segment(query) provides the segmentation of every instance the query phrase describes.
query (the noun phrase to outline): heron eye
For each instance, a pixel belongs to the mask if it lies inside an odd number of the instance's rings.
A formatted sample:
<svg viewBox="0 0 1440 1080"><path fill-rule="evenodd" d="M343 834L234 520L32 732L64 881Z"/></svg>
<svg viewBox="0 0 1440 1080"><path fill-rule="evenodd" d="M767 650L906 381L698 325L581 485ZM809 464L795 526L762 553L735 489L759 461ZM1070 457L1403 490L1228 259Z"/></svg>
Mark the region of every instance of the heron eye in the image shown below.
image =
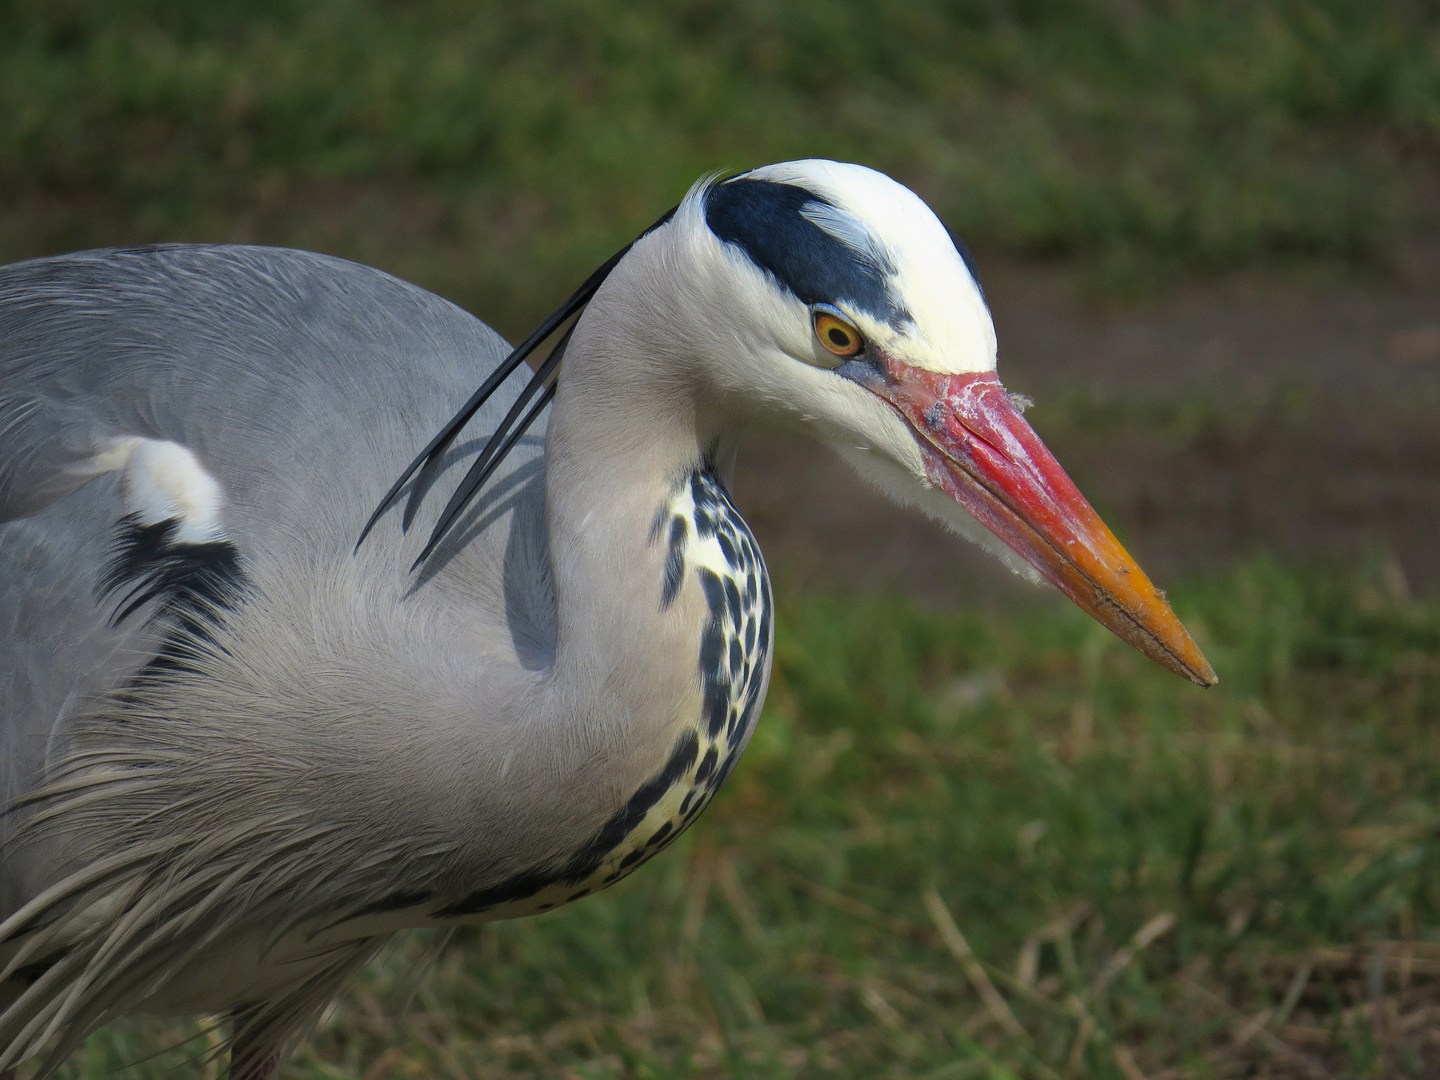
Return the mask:
<svg viewBox="0 0 1440 1080"><path fill-rule="evenodd" d="M821 311L815 314L813 323L816 336L825 349L836 356L851 357L861 352L864 346L864 341L860 333L854 326L830 312Z"/></svg>

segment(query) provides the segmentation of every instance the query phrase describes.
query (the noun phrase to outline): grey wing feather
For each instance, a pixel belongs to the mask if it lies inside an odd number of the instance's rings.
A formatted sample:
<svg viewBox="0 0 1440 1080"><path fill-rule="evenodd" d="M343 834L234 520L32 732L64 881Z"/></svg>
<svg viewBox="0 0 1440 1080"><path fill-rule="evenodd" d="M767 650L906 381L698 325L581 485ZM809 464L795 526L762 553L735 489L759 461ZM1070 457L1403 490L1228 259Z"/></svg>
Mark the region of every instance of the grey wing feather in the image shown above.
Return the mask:
<svg viewBox="0 0 1440 1080"><path fill-rule="evenodd" d="M124 508L118 481L103 459L108 441L135 436L178 443L192 451L224 491L224 532L263 586L266 565L322 547L348 552L374 503L419 447L509 349L491 329L446 301L373 269L315 254L277 249L177 245L83 253L0 267L0 808L32 786L64 719L89 696L121 686L155 652L157 628L139 619L112 626L115 604L100 598L98 585ZM0 858L0 917L28 891L17 860ZM375 538L391 550L371 555L367 570L404 575L412 557L395 550L393 525ZM486 432L515 396L508 387L475 419L475 432ZM539 438L530 438L508 471L533 463Z"/></svg>

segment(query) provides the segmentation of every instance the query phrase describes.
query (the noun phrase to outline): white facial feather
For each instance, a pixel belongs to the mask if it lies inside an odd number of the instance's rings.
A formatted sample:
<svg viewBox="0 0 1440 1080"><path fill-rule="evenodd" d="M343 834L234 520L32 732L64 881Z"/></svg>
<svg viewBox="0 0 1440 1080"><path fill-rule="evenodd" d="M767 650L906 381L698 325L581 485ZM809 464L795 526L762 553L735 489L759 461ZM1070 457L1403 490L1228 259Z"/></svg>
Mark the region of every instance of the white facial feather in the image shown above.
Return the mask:
<svg viewBox="0 0 1440 1080"><path fill-rule="evenodd" d="M816 340L808 307L753 262L739 246L721 241L706 225L703 182L689 192L670 224L640 241L623 290L628 316L613 310L636 338L631 354L691 358L694 377L713 386L727 409L742 410L741 421L792 427L797 421L900 503L918 507L993 552L1015 571L1033 577L1023 563L957 504L931 486L914 432L889 403L832 370L837 361ZM837 303L876 344L901 362L951 374L994 370L996 353L993 324L978 287L940 222L918 197L885 176L859 166L822 162L798 162L758 169L753 177L802 185L836 204L806 206L806 217L889 272L897 298L915 320L897 330L842 302Z"/></svg>
<svg viewBox="0 0 1440 1080"><path fill-rule="evenodd" d="M838 207L819 202L810 202L801 209L802 216L844 243L860 257L878 269L884 269L890 262L888 251L865 225L852 214Z"/></svg>
<svg viewBox="0 0 1440 1080"><path fill-rule="evenodd" d="M837 446L867 445L925 483L924 466L913 432L891 406L850 380L833 372L836 361L816 340L807 306L776 282L735 245L720 241L705 222L705 185L695 186L679 207L671 224L644 237L617 275L613 305L605 315L607 336L631 341L622 348L630 355L691 356L694 376L713 385L728 407L744 411L740 421L793 423L797 417L819 439ZM878 173L858 170L903 191Z"/></svg>

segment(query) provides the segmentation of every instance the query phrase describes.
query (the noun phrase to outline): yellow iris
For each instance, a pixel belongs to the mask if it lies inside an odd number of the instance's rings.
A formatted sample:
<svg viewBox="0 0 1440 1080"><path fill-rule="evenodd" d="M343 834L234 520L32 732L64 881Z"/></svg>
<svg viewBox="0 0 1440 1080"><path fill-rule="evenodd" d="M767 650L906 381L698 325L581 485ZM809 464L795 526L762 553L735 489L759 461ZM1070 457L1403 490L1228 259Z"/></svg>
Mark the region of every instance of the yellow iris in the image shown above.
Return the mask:
<svg viewBox="0 0 1440 1080"><path fill-rule="evenodd" d="M864 347L863 338L854 326L832 313L822 311L815 314L813 322L815 333L822 346L836 356L849 357L857 355Z"/></svg>

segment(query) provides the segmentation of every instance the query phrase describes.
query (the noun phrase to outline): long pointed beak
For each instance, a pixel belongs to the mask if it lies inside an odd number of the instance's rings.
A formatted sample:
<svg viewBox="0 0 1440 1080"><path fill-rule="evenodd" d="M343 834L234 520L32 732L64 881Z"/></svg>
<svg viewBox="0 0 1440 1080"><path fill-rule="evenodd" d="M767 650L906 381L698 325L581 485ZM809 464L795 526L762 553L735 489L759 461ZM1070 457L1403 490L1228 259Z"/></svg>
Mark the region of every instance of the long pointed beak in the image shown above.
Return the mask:
<svg viewBox="0 0 1440 1080"><path fill-rule="evenodd" d="M1163 591L1155 587L1106 526L1023 417L993 371L971 374L946 374L910 366L882 357L876 366L852 362L840 370L891 404L907 421L917 436L928 477L1091 616L1161 665L1199 685L1211 686L1219 679L1168 604Z"/></svg>

